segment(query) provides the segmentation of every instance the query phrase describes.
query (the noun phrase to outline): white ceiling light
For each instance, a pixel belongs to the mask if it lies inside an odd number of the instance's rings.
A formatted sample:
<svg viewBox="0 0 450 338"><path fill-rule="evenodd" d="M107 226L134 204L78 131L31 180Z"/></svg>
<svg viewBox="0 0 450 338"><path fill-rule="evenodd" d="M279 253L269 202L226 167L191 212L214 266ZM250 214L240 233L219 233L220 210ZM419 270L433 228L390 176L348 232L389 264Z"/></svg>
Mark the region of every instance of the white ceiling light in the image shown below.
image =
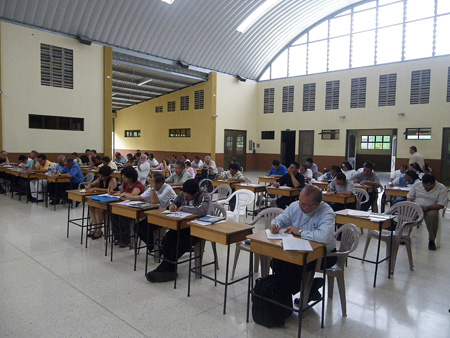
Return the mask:
<svg viewBox="0 0 450 338"><path fill-rule="evenodd" d="M160 0L166 3L171 4L175 1L173 0Z"/></svg>
<svg viewBox="0 0 450 338"><path fill-rule="evenodd" d="M151 81L152 81L152 79L148 79L143 81L139 83L138 82L138 86L141 86Z"/></svg>
<svg viewBox="0 0 450 338"><path fill-rule="evenodd" d="M257 8L241 23L237 29L237 31L243 33L264 15L277 4L282 0L267 0Z"/></svg>

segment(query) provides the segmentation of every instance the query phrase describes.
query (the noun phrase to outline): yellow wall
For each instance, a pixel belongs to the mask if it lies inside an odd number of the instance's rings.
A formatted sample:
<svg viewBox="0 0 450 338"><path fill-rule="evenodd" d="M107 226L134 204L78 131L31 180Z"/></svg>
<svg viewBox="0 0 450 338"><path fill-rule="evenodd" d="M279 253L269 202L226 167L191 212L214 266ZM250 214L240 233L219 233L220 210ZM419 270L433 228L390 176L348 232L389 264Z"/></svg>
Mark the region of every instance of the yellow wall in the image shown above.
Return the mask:
<svg viewBox="0 0 450 338"><path fill-rule="evenodd" d="M21 152L28 153L32 148L44 153L67 153L75 151L82 152L87 148L92 148L103 153L103 47L96 45L87 46L79 43L76 39L1 22L1 29L2 37L1 41L2 79L2 113L3 122L2 135L3 147L10 152ZM74 50L74 90L44 86L40 85L40 43L48 44ZM85 132L33 129L28 129L28 114L64 116L84 118Z"/></svg>
<svg viewBox="0 0 450 338"><path fill-rule="evenodd" d="M215 89L212 84L216 81L210 78L208 82L201 83L191 87L121 110L117 112L117 117L115 121L115 147L118 149L146 149L155 151L188 152L210 153L214 151L214 144L212 138L215 122L212 116L217 114L214 109L213 98L212 94ZM169 129L179 129L191 128L191 138L169 138ZM204 96L205 98L204 109L194 109L194 91L203 89L205 91ZM180 98L187 95L190 97L189 102L189 111L180 111ZM141 130L141 138L124 138L125 130ZM167 103L170 101L176 101L176 112L167 112ZM163 105L163 113L155 113L155 107ZM209 76L215 76L215 73Z"/></svg>
<svg viewBox="0 0 450 338"><path fill-rule="evenodd" d="M346 129L373 129L398 128L398 157L409 158L409 146L416 145L419 151L428 159L441 159L442 127L450 127L450 103L446 102L447 79L450 62L450 56L429 59L384 65L285 79L266 81L258 83L257 113L258 130L275 131L276 140L259 140L261 145L260 153L279 153L280 145L280 135L282 130L315 130L314 155L324 155L345 156L345 147ZM409 105L410 95L411 71L431 69L431 87L430 104ZM379 75L397 73L397 88L396 105L392 107L378 107L378 97ZM350 94L351 78L367 77L367 91L366 108L350 109ZM340 109L325 111L325 91L326 81L340 80ZM303 84L316 83L316 110L312 112L302 112ZM414 141L406 140L403 134L406 128L415 128L418 127L432 127L432 140L428 141L424 140ZM282 113L282 87L294 84L294 113ZM264 89L275 87L275 114L263 114ZM334 141L322 140L318 133L324 129L340 129L340 139ZM296 153L298 153L298 134L297 132ZM404 113L405 117L399 117L397 113ZM338 118L345 115L345 119Z"/></svg>

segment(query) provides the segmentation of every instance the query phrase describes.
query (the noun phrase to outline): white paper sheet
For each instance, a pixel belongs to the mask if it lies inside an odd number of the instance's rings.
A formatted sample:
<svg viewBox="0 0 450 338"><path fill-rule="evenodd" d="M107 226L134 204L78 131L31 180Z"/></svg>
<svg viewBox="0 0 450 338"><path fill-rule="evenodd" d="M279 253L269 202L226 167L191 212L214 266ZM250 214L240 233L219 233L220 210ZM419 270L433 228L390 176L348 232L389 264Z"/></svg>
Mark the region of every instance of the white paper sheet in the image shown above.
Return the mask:
<svg viewBox="0 0 450 338"><path fill-rule="evenodd" d="M280 239L292 237L294 236L292 234L288 234L284 233L284 229L282 229L276 234L271 233L270 229L266 229L265 231L268 239Z"/></svg>
<svg viewBox="0 0 450 338"><path fill-rule="evenodd" d="M313 250L309 242L309 241L298 238L293 237L291 238L283 238L283 248L286 252L287 250L291 251L313 251Z"/></svg>

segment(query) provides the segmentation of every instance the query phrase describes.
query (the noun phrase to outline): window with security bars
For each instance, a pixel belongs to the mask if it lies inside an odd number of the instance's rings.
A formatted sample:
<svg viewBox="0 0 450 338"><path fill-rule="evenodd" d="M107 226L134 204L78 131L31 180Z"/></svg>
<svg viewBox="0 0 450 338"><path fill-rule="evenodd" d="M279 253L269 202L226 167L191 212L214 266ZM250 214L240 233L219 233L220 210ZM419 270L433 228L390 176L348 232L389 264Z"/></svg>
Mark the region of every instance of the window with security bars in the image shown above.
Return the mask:
<svg viewBox="0 0 450 338"><path fill-rule="evenodd" d="M84 131L84 118L83 118L57 116L29 114L29 129L40 129L61 130L80 131Z"/></svg>
<svg viewBox="0 0 450 338"><path fill-rule="evenodd" d="M288 112L293 112L294 102L294 86L284 86L283 88L282 107L282 111L283 113Z"/></svg>
<svg viewBox="0 0 450 338"><path fill-rule="evenodd" d="M174 101L170 101L169 100L168 105L167 111L170 112L174 112L176 107L176 102Z"/></svg>
<svg viewBox="0 0 450 338"><path fill-rule="evenodd" d="M155 108L155 112L158 113L162 113L163 111L163 106L156 106Z"/></svg>
<svg viewBox="0 0 450 338"><path fill-rule="evenodd" d="M303 87L303 111L314 111L315 109L316 84L314 83L310 83L312 84L304 84Z"/></svg>
<svg viewBox="0 0 450 338"><path fill-rule="evenodd" d="M264 114L270 113L274 113L274 95L275 89L273 88L268 88L264 89Z"/></svg>
<svg viewBox="0 0 450 338"><path fill-rule="evenodd" d="M125 137L129 137L140 138L141 136L141 131L139 130L125 130Z"/></svg>
<svg viewBox="0 0 450 338"><path fill-rule="evenodd" d="M361 137L361 141L360 145L362 150L390 150L391 146L391 136L389 135L362 135Z"/></svg>
<svg viewBox="0 0 450 338"><path fill-rule="evenodd" d="M396 92L397 74L395 73L390 74L380 75L379 82L379 95L378 106L395 106L396 100Z"/></svg>
<svg viewBox="0 0 450 338"><path fill-rule="evenodd" d="M194 108L195 109L204 109L204 90L197 90L199 91L195 91Z"/></svg>
<svg viewBox="0 0 450 338"><path fill-rule="evenodd" d="M181 111L188 110L189 110L189 96L181 96L180 101L180 109Z"/></svg>
<svg viewBox="0 0 450 338"><path fill-rule="evenodd" d="M191 135L191 129L189 128L187 129L169 129L169 137L190 137Z"/></svg>
<svg viewBox="0 0 450 338"><path fill-rule="evenodd" d="M325 110L328 110L339 109L339 98L340 84L340 80L336 80L334 81L327 81L326 84L326 89L325 106Z"/></svg>
<svg viewBox="0 0 450 338"><path fill-rule="evenodd" d="M350 108L364 108L366 103L366 89L367 79L366 77L363 77L359 78L355 78L351 80L351 97Z"/></svg>
<svg viewBox="0 0 450 338"><path fill-rule="evenodd" d="M275 132L273 131L261 131L261 139L270 140L274 140L275 138Z"/></svg>
<svg viewBox="0 0 450 338"><path fill-rule="evenodd" d="M73 62L73 50L55 46L45 44L41 44L40 56L41 58L41 85L69 89L73 89L73 71L74 67Z"/></svg>
<svg viewBox="0 0 450 338"><path fill-rule="evenodd" d="M429 104L430 89L431 69L426 70L412 71L411 76L411 85L410 104Z"/></svg>
<svg viewBox="0 0 450 338"><path fill-rule="evenodd" d="M404 134L406 139L409 140L431 140L431 128L406 128L406 130Z"/></svg>
<svg viewBox="0 0 450 338"><path fill-rule="evenodd" d="M340 130L322 130L321 133L318 133L321 135L321 139L324 140L339 140L340 132Z"/></svg>
<svg viewBox="0 0 450 338"><path fill-rule="evenodd" d="M446 102L450 102L450 66L448 69L448 73L447 88L447 93Z"/></svg>

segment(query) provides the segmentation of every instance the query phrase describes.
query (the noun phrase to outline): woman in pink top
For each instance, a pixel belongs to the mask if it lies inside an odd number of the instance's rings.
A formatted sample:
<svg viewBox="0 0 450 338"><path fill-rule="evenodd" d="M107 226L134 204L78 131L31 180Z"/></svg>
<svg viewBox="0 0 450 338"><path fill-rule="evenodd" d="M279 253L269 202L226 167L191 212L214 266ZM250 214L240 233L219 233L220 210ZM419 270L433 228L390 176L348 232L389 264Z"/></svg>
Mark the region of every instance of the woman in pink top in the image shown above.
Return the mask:
<svg viewBox="0 0 450 338"><path fill-rule="evenodd" d="M186 161L185 164L185 170L190 174L192 178L195 178L196 174L195 170L191 167L191 163L190 161Z"/></svg>

